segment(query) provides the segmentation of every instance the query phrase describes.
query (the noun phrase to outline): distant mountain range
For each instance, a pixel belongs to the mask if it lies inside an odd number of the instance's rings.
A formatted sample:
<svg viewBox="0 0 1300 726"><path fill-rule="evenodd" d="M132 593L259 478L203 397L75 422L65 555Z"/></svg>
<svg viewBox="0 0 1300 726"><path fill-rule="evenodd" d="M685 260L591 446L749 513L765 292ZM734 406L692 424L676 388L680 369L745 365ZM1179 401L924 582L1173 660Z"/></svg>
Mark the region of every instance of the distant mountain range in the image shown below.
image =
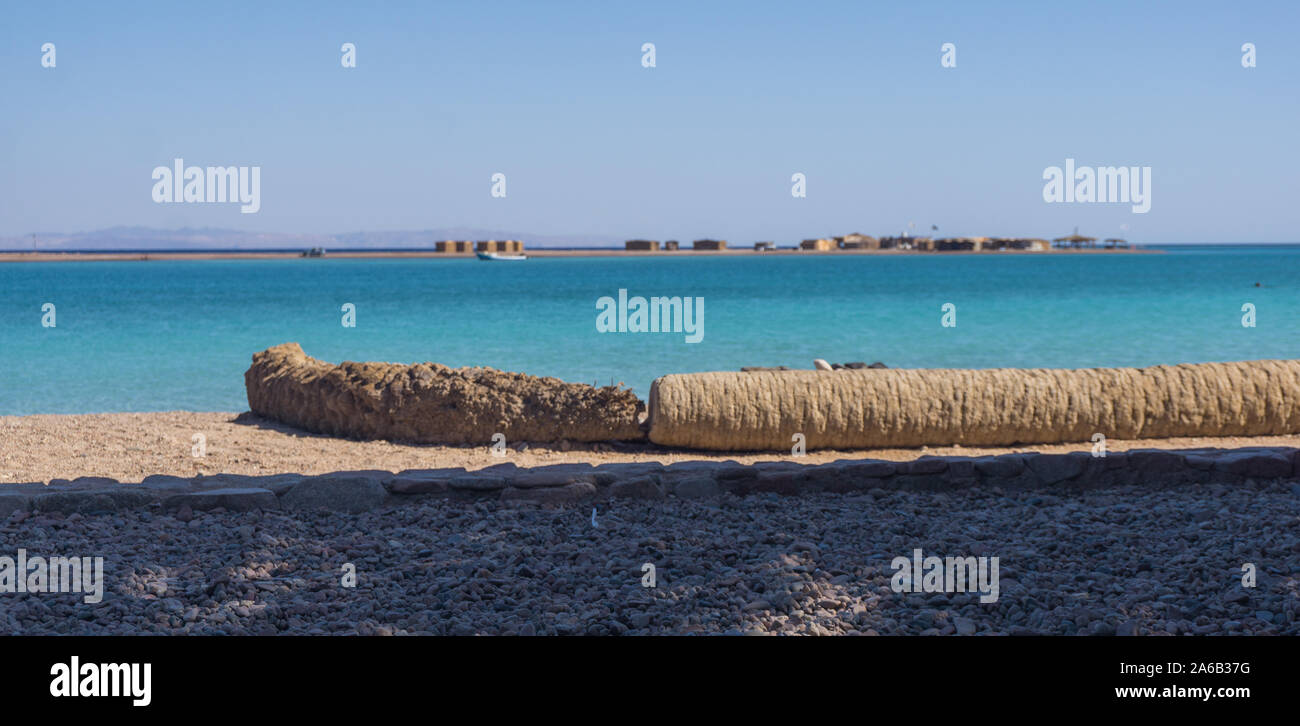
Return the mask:
<svg viewBox="0 0 1300 726"><path fill-rule="evenodd" d="M509 231L468 228L450 228L415 231L354 232L322 235L262 233L213 228L164 230L144 227L114 227L95 231L66 234L37 234L18 237L0 237L0 249L49 251L68 250L239 249L291 249L315 247L360 249L375 248L431 248L436 241L449 239L458 240L517 239L532 247L598 247L619 245L623 240L591 235L538 235Z"/></svg>

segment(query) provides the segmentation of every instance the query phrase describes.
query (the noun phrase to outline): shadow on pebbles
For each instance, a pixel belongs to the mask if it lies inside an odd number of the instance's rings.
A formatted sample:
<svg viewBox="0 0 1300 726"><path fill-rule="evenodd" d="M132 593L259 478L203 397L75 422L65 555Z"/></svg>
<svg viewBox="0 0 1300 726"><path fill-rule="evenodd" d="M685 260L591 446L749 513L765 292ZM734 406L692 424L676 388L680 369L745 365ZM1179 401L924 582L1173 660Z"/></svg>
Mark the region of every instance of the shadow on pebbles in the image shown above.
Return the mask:
<svg viewBox="0 0 1300 726"><path fill-rule="evenodd" d="M215 510L177 515L125 510L105 515L14 512L0 525L0 556L104 557L103 602L88 605L79 594L0 593L0 630L7 633L394 634L940 634L1300 634L1300 496L1284 483L1262 489L1205 485L1156 490L1132 485L1059 496L1034 491L997 493L978 487L949 492L724 496L710 501L617 499L590 504L545 508L490 501L426 500L359 513ZM988 604L973 592L894 593L892 560L920 548L925 555L999 558L999 598ZM1254 565L1255 587L1242 586L1243 566ZM349 563L356 570L355 587L343 586Z"/></svg>

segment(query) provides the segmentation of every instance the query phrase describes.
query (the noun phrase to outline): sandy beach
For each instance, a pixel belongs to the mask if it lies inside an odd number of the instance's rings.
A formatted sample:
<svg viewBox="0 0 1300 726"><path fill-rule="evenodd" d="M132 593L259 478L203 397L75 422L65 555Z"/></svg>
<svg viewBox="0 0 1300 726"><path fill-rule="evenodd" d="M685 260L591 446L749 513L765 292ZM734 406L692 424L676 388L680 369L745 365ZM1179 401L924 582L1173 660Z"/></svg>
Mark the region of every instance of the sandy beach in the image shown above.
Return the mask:
<svg viewBox="0 0 1300 726"><path fill-rule="evenodd" d="M1025 451L1056 453L1091 450L1092 442L1014 447L937 447L859 451L815 450L800 458L770 453L722 453L667 449L647 444L569 444L529 445L522 451L511 449L504 458L494 457L487 446L406 445L384 441L358 441L312 434L244 413L220 412L165 412L0 417L0 484L95 476L134 482L153 474L187 477L220 473L259 475L286 473L315 474L346 470L377 469L395 472L410 469L462 467L473 470L509 461L523 468L564 463L682 462L735 460L741 463L790 460L811 465L861 457L905 462L926 455L982 456ZM1268 447L1300 447L1300 435L1241 438L1235 437L1157 439L1107 442L1108 450ZM205 451L201 457L194 456L195 434L204 436Z"/></svg>

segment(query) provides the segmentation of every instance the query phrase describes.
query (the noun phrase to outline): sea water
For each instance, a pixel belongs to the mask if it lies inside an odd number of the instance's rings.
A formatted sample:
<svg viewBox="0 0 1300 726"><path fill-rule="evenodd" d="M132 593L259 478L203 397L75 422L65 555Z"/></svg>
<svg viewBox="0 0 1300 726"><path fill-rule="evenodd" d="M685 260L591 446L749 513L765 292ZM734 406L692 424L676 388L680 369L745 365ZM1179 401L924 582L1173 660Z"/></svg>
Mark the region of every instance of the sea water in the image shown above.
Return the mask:
<svg viewBox="0 0 1300 726"><path fill-rule="evenodd" d="M1163 254L786 255L535 258L520 262L484 262L473 259L303 259L0 263L0 415L179 410L246 411L243 377L253 353L279 343L297 341L309 355L325 360L432 361L452 366L485 366L601 385L624 383L644 398L654 377L669 373L786 365L810 370L813 360L882 362L893 368L1133 366L1300 356L1300 246L1169 246ZM631 297L699 299L699 341L690 344L681 332L601 332L597 325L601 298L618 298L622 289ZM354 327L344 326L348 303L354 306Z"/></svg>

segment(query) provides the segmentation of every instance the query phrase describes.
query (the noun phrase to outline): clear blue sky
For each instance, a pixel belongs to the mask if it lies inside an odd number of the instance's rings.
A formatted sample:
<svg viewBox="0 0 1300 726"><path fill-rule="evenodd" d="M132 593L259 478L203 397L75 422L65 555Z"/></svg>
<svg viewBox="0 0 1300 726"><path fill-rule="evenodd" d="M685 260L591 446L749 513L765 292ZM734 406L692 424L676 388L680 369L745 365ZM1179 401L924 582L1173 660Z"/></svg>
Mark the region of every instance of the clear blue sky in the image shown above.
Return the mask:
<svg viewBox="0 0 1300 726"><path fill-rule="evenodd" d="M787 241L853 231L880 234L939 225L940 234L1057 235L1072 230L1149 242L1300 240L1296 176L1300 169L1300 4L1293 2L735 2L605 2L6 3L0 36L0 235L82 231L117 225L222 227L255 231L320 233L464 226L559 234ZM1137 216L1125 205L1050 205L1042 202L1042 170L1069 157L1084 165L1150 165L1153 169L1153 209ZM189 164L262 166L262 211L242 216L235 205L153 204L151 170L180 156ZM488 194L494 171L508 175L507 199ZM342 43L357 44L358 68L340 67ZM791 198L790 176L807 174L808 198ZM56 43L57 68L40 67L40 46ZM940 67L940 46L957 45L957 68ZM641 67L641 44L656 43L657 68ZM1244 42L1257 44L1258 67L1241 68Z"/></svg>

